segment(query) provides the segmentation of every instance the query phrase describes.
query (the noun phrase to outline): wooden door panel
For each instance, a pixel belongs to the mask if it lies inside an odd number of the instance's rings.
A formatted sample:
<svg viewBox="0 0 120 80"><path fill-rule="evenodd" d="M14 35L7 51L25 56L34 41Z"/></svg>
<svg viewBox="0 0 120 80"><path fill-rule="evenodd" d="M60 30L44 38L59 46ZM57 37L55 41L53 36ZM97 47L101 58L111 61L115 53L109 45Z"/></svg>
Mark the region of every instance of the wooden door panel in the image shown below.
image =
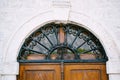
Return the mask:
<svg viewBox="0 0 120 80"><path fill-rule="evenodd" d="M41 71L43 70L38 71L34 71L33 70L29 71L24 72L26 73L25 76L25 80L34 80L32 79L41 80L55 80L54 77L55 77L55 73L54 70L48 71L45 70Z"/></svg>
<svg viewBox="0 0 120 80"><path fill-rule="evenodd" d="M72 80L100 80L100 71L98 70L71 70L70 72L71 76L70 76Z"/></svg>
<svg viewBox="0 0 120 80"><path fill-rule="evenodd" d="M70 65L72 64L69 64L65 65L64 71L65 71L64 77L65 75L65 80L107 80L106 70L105 69L105 65L101 64L96 64L98 65L94 64L95 65L91 64L76 64Z"/></svg>
<svg viewBox="0 0 120 80"><path fill-rule="evenodd" d="M21 64L20 69L20 80L61 80L60 69L60 65L56 64Z"/></svg>

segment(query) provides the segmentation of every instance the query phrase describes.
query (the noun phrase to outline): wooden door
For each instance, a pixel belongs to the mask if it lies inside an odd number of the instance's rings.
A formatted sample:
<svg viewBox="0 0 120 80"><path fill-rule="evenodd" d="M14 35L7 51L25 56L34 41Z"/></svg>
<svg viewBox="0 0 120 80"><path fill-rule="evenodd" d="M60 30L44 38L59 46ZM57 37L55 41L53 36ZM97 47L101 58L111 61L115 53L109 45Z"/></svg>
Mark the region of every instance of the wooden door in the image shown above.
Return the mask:
<svg viewBox="0 0 120 80"><path fill-rule="evenodd" d="M19 80L108 80L107 77L105 65L104 63L64 63L64 65L62 65L59 63L28 63L26 64L25 62L24 64L20 64L20 71ZM62 69L63 71L63 72L61 71Z"/></svg>
<svg viewBox="0 0 120 80"><path fill-rule="evenodd" d="M105 64L101 63L79 63L75 64L65 64L64 68L65 76L65 80L108 80L107 77L106 71Z"/></svg>
<svg viewBox="0 0 120 80"><path fill-rule="evenodd" d="M19 77L18 75L19 80L61 80L60 67L60 65L58 64L38 64L34 63L36 64L20 64L20 72Z"/></svg>

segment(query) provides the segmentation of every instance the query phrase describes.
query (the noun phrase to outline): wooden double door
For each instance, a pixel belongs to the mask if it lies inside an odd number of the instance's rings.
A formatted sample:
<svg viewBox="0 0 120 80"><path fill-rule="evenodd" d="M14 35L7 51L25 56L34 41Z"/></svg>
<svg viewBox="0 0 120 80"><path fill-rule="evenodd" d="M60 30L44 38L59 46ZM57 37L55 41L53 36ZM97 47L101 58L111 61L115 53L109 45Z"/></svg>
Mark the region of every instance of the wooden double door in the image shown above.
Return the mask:
<svg viewBox="0 0 120 80"><path fill-rule="evenodd" d="M18 80L108 80L106 72L106 68L105 63L21 63L20 66L20 73L18 77Z"/></svg>

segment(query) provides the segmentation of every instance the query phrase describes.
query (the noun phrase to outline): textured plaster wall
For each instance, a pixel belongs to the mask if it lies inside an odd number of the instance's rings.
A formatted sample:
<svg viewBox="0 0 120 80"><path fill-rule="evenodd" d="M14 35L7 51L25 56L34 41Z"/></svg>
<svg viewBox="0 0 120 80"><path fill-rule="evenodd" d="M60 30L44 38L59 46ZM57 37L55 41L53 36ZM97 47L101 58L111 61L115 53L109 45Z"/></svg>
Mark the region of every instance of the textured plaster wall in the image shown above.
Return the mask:
<svg viewBox="0 0 120 80"><path fill-rule="evenodd" d="M44 11L45 10L50 8L50 4L51 5L49 0L1 0L0 3L0 54L2 55L4 52L4 48L6 48L6 45L5 45L9 39L12 34L25 23L31 19L35 16L39 14L39 13Z"/></svg>
<svg viewBox="0 0 120 80"><path fill-rule="evenodd" d="M77 11L84 15L88 16L89 17L95 21L99 23L104 26L105 26L106 29L113 38L114 41L115 39L115 41L118 45L120 50L120 44L119 46L120 42L120 36L119 38L120 34L120 13L119 15L120 11L120 1L118 0L72 0L71 5L72 3L73 8L72 6L72 9Z"/></svg>
<svg viewBox="0 0 120 80"><path fill-rule="evenodd" d="M0 52L2 55L3 51L3 50L5 47L6 42L8 41L10 37L16 30L29 20L36 16L37 15L41 12L43 12L48 9L52 8L52 4L51 6L52 0L1 0L0 3L0 45L1 43L0 48L1 49ZM100 24L105 26L106 30L108 30L109 33L113 38L117 44L116 44L119 48L120 50L120 36L119 38L120 34L120 1L118 0L84 0L70 0L71 5L71 9L80 13L84 15L89 17ZM1 56L0 59L1 61ZM52 14L51 16L53 16Z"/></svg>
<svg viewBox="0 0 120 80"><path fill-rule="evenodd" d="M74 12L87 17L87 19L89 19L103 27L100 27L106 29L103 31L106 31L111 38L114 43L115 44L111 44L111 48L113 47L112 45L114 45L117 52L118 53L113 53L112 52L113 56L117 54L118 58L116 61L118 65L120 63L118 59L120 59L120 37L120 0L0 0L0 63L1 65L4 62L6 54L8 49L9 43L11 36L14 36L21 28L23 26L42 13L51 11L55 14L49 14L51 20L63 20L68 19L78 18L76 17L72 17L72 12ZM109 65L113 65L113 67L117 69L114 70L114 68L112 71L111 67L107 67L108 69L108 74L109 72L111 73L110 75L111 80L119 80L120 78L120 69L117 68L116 63L112 62L114 63L109 63ZM0 77L0 80L8 80L9 77L10 79L10 76L6 76L8 77ZM39 19L41 20L39 21L46 20L47 20L48 17L44 17ZM5 70L9 69L7 65L5 63L4 65L7 67L3 70ZM0 64L0 67L0 75L2 72L2 68ZM10 80L14 80L16 78L12 76ZM102 38L106 39L105 35L104 34ZM8 73L10 74L11 72L12 71L4 73L6 74ZM94 29L96 28L96 30L98 29L97 25ZM29 27L25 26L28 28L28 31L30 27L28 26ZM16 70L19 68L13 68ZM115 76L112 73L111 72L115 73ZM85 25L88 23L86 21L86 24L82 24ZM10 64L10 66L15 64L13 63L14 64ZM81 15L81 19L83 19ZM88 22L89 24L89 20L87 20ZM118 73L118 74L116 73L117 71ZM115 79L114 77L115 77L117 78ZM103 33L98 33L101 34ZM20 43L15 43L18 44ZM15 74L17 73L12 73ZM38 18L37 20L39 20ZM65 13L67 14L64 14ZM14 53L14 50L13 51ZM12 60L12 57L11 58Z"/></svg>

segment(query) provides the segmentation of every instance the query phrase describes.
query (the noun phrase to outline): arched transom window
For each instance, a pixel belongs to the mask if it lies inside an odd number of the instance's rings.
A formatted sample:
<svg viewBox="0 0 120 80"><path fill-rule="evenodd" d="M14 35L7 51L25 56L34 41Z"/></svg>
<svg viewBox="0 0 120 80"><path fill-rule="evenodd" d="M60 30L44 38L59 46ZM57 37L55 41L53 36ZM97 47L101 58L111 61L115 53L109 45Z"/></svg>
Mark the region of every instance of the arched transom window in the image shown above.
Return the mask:
<svg viewBox="0 0 120 80"><path fill-rule="evenodd" d="M26 39L20 50L19 56L18 57L18 61L21 62L57 62L61 61L68 62L102 62L107 61L107 58L104 50L100 42L92 33L80 26L73 24L68 23L66 24L61 23L59 24L54 23L50 23L43 26L37 30L33 33L27 38Z"/></svg>

